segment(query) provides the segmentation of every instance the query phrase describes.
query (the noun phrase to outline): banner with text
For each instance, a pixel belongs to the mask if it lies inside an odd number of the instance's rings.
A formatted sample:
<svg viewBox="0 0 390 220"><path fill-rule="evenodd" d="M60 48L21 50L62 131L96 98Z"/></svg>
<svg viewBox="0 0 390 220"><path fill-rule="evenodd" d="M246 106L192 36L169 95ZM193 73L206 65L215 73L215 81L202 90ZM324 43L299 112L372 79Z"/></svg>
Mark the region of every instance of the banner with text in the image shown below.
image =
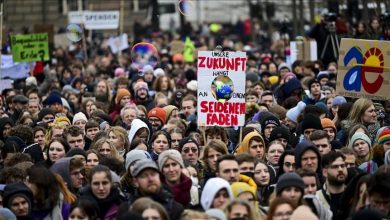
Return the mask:
<svg viewBox="0 0 390 220"><path fill-rule="evenodd" d="M117 29L119 26L119 11L84 11L83 14L83 21L86 29L90 30L109 29Z"/></svg>
<svg viewBox="0 0 390 220"><path fill-rule="evenodd" d="M198 95L197 93L198 103L197 109L198 113L198 126L243 126L245 122L245 76L246 62L247 60L245 52L235 52L225 51L221 52L211 51L198 51L198 71L197 75L198 83Z"/></svg>
<svg viewBox="0 0 390 220"><path fill-rule="evenodd" d="M337 76L336 89L337 94L348 97L358 98L362 97L375 100L388 100L390 97L390 41L385 41L350 39L344 38L341 40L338 64L339 68Z"/></svg>
<svg viewBox="0 0 390 220"><path fill-rule="evenodd" d="M49 54L48 37L48 33L38 33L40 34L17 35L11 36L11 49L13 57L13 62L25 62L42 61L46 61L50 58Z"/></svg>

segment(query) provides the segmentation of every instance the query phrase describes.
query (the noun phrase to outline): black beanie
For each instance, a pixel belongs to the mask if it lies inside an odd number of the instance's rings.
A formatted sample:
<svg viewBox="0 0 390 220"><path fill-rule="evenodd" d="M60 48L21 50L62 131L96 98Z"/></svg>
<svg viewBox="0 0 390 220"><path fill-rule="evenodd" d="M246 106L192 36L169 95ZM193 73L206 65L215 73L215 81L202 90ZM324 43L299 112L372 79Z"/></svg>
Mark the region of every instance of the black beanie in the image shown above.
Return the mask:
<svg viewBox="0 0 390 220"><path fill-rule="evenodd" d="M43 117L50 114L54 116L55 116L55 114L53 110L49 108L43 108L43 110L42 108L38 114L38 121L42 121Z"/></svg>
<svg viewBox="0 0 390 220"><path fill-rule="evenodd" d="M71 148L66 155L66 157L73 157L75 155L82 155L87 161L87 155L86 151L80 148Z"/></svg>
<svg viewBox="0 0 390 220"><path fill-rule="evenodd" d="M187 138L183 138L179 143L179 151L181 154L183 146L188 143L194 143L197 147L199 151L199 145L196 140L190 137L185 137Z"/></svg>
<svg viewBox="0 0 390 220"><path fill-rule="evenodd" d="M321 130L323 129L321 123L320 119L317 115L309 113L304 116L302 123L302 131L303 133L306 129L313 128L311 129Z"/></svg>
<svg viewBox="0 0 390 220"><path fill-rule="evenodd" d="M267 115L264 117L260 119L261 128L262 132L263 132L266 126L270 124L272 124L276 126L280 126L280 122L278 118L274 115L272 113L268 115Z"/></svg>
<svg viewBox="0 0 390 220"><path fill-rule="evenodd" d="M287 140L288 143L290 139L290 134L288 128L284 126L280 126L273 129L270 135L269 142L271 142L280 138L283 138Z"/></svg>
<svg viewBox="0 0 390 220"><path fill-rule="evenodd" d="M283 190L284 189L288 187L296 187L301 190L303 196L305 186L304 182L300 176L298 174L294 173L285 173L280 176L276 185L276 191L277 195L280 195Z"/></svg>

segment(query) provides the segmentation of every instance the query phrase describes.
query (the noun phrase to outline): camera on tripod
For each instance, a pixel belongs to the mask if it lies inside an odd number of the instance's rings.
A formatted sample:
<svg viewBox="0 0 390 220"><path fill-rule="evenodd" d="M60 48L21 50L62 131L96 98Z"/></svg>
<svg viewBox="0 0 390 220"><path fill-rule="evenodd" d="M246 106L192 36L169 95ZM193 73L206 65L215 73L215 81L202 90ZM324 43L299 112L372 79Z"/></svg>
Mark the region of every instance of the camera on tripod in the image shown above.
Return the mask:
<svg viewBox="0 0 390 220"><path fill-rule="evenodd" d="M335 22L337 19L337 14L335 13L332 12L325 14L324 17L325 22Z"/></svg>

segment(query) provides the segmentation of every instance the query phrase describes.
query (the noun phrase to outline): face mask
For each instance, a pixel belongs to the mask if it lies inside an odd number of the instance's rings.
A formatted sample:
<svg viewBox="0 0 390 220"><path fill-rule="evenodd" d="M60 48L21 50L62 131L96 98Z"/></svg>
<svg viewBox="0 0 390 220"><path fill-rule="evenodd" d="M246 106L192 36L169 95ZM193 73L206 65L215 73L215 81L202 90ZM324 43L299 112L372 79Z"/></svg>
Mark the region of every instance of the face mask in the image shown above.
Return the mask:
<svg viewBox="0 0 390 220"><path fill-rule="evenodd" d="M241 174L249 177L253 179L254 179L254 173L252 172L241 172L243 173L239 173Z"/></svg>
<svg viewBox="0 0 390 220"><path fill-rule="evenodd" d="M190 178L192 182L193 187L194 186L198 186L199 185L199 181L197 177L195 177L191 176Z"/></svg>

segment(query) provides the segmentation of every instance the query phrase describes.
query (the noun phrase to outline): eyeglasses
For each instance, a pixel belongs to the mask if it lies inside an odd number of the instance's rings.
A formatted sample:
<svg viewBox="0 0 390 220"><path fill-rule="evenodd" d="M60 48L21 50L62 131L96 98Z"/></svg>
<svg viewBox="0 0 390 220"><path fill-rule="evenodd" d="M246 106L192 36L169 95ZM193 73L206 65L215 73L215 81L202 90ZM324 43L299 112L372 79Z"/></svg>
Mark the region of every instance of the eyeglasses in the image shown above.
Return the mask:
<svg viewBox="0 0 390 220"><path fill-rule="evenodd" d="M355 163L346 163L346 166L347 168L354 167L357 165Z"/></svg>
<svg viewBox="0 0 390 220"><path fill-rule="evenodd" d="M197 153L198 151L198 149L194 147L195 148L185 148L181 150L185 153L189 153L190 151L194 153Z"/></svg>

